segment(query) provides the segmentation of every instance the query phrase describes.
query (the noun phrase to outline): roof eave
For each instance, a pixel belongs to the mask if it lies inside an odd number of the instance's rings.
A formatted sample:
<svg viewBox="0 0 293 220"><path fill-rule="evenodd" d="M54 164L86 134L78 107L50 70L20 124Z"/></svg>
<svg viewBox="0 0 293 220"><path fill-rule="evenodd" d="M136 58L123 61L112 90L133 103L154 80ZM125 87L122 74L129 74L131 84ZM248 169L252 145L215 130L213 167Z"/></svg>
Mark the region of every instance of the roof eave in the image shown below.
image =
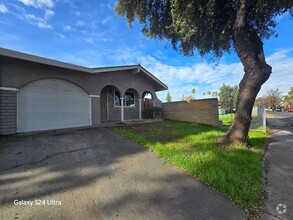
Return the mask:
<svg viewBox="0 0 293 220"><path fill-rule="evenodd" d="M137 72L141 72L140 71L144 73L158 84L161 88L156 91L160 91L167 90L168 88L165 84L158 79L148 71L140 65L136 65L120 66L112 67L90 68L81 66L51 59L24 53L16 51L3 48L0 47L0 56L4 56L16 59L43 64L46 65L58 67L77 71L93 74L103 72L110 72L117 71L132 70L137 69Z"/></svg>
<svg viewBox="0 0 293 220"><path fill-rule="evenodd" d="M16 59L38 63L47 65L54 66L67 69L79 71L89 73L93 73L93 70L90 68L64 62L46 58L33 55L20 52L6 49L0 47L0 55Z"/></svg>

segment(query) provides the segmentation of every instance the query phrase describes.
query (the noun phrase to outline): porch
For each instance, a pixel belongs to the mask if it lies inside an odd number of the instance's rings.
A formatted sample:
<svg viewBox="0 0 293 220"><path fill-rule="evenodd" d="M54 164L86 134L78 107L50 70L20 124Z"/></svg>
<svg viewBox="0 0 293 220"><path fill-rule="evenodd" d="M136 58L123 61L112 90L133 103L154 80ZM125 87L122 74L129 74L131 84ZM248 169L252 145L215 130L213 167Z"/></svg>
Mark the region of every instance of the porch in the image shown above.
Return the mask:
<svg viewBox="0 0 293 220"><path fill-rule="evenodd" d="M140 91L136 89L132 88L126 89L120 89L112 85L108 85L103 88L100 94L100 115L101 123L122 122L126 122L136 120L141 120L147 117L142 114L145 109L153 107L161 103L156 96L154 92L146 91Z"/></svg>

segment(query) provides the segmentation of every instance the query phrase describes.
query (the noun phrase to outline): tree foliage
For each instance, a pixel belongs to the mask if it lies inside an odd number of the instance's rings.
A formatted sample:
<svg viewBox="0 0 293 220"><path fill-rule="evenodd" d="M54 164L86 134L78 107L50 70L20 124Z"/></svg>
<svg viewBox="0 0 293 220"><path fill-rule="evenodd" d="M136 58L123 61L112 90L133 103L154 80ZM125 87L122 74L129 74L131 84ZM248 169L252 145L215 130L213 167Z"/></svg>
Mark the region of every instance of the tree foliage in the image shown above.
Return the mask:
<svg viewBox="0 0 293 220"><path fill-rule="evenodd" d="M172 98L169 92L169 90L166 96L166 102L171 102L172 100Z"/></svg>
<svg viewBox="0 0 293 220"><path fill-rule="evenodd" d="M222 108L229 108L232 101L233 108L234 107L236 106L238 91L238 86L234 86L226 85L225 83L220 87L220 91L218 95L219 97L219 101L221 105Z"/></svg>
<svg viewBox="0 0 293 220"><path fill-rule="evenodd" d="M218 58L225 52L229 52L233 46L233 28L237 13L238 1L234 0L187 0L183 1L179 0L164 0L160 1L150 0L119 0L115 8L116 12L119 16L125 16L128 23L131 28L131 23L137 18L139 22L143 25L142 32L148 37L163 39L167 39L172 45L174 49L186 55L193 55L196 48L202 56L212 51ZM248 13L247 20L249 27L256 31L261 39L267 39L275 34L274 28L277 24L273 19L275 16L284 14L286 12L293 14L292 4L292 0L247 0L246 5Z"/></svg>
<svg viewBox="0 0 293 220"><path fill-rule="evenodd" d="M286 96L284 97L284 101L288 108L289 107L293 107L293 85L290 89L290 90Z"/></svg>
<svg viewBox="0 0 293 220"><path fill-rule="evenodd" d="M269 78L272 71L272 67L266 63L263 47L263 40L267 39L276 34L274 30L276 23L274 19L277 15L282 15L287 12L293 15L293 0L180 0L119 0L115 8L117 14L121 16L125 16L129 26L137 18L142 25L142 31L145 36L154 38L165 39L170 42L174 49L190 57L197 50L201 56L208 54L212 54L216 57L221 57L224 52L229 52L234 48L244 68L244 73L243 78L239 84L238 99L236 105L236 111L234 120L231 125L230 129L219 143L228 143L232 141L249 145L248 140L248 134L251 118L252 108L256 97L262 86Z"/></svg>
<svg viewBox="0 0 293 220"><path fill-rule="evenodd" d="M193 96L194 94L195 96L196 90L194 87L191 92L192 92Z"/></svg>
<svg viewBox="0 0 293 220"><path fill-rule="evenodd" d="M262 105L265 104L265 97L258 97L255 101L254 106Z"/></svg>
<svg viewBox="0 0 293 220"><path fill-rule="evenodd" d="M218 96L218 92L217 91L213 91L212 93L212 97L215 98L219 97Z"/></svg>
<svg viewBox="0 0 293 220"><path fill-rule="evenodd" d="M192 95L185 96L183 95L181 99L181 101L187 101L188 102L192 100L195 100L195 97Z"/></svg>
<svg viewBox="0 0 293 220"><path fill-rule="evenodd" d="M282 101L281 91L278 90L280 89L271 89L267 91L265 98L266 107L270 108L274 111L278 108L280 108L280 105Z"/></svg>

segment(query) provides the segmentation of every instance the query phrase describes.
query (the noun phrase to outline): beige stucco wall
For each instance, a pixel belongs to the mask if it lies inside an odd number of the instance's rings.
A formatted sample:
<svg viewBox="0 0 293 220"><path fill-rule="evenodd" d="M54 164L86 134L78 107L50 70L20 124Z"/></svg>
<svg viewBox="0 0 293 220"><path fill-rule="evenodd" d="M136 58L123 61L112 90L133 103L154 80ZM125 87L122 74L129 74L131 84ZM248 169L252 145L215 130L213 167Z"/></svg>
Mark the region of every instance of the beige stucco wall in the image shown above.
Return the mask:
<svg viewBox="0 0 293 220"><path fill-rule="evenodd" d="M170 120L183 121L198 123L207 124L211 125L218 126L218 122L219 118L218 113L218 99L214 98L210 98L212 99L193 100L189 102L185 101L162 103L163 115L164 119Z"/></svg>

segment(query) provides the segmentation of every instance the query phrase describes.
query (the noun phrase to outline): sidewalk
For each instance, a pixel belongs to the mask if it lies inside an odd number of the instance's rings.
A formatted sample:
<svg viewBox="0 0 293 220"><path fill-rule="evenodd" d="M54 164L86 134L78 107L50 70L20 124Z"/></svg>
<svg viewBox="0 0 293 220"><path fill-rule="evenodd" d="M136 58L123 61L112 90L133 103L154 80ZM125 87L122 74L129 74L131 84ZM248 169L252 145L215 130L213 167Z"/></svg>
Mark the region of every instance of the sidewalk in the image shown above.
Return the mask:
<svg viewBox="0 0 293 220"><path fill-rule="evenodd" d="M261 218L266 220L269 219L293 219L293 138L292 129L293 115L287 115L280 113L279 114L275 113L271 118L268 118L268 121L271 126L271 135L272 141L268 147L268 151L266 155L266 159L268 163L268 170L267 179L268 181L266 191L266 196L264 204L262 208L266 213L263 214Z"/></svg>

